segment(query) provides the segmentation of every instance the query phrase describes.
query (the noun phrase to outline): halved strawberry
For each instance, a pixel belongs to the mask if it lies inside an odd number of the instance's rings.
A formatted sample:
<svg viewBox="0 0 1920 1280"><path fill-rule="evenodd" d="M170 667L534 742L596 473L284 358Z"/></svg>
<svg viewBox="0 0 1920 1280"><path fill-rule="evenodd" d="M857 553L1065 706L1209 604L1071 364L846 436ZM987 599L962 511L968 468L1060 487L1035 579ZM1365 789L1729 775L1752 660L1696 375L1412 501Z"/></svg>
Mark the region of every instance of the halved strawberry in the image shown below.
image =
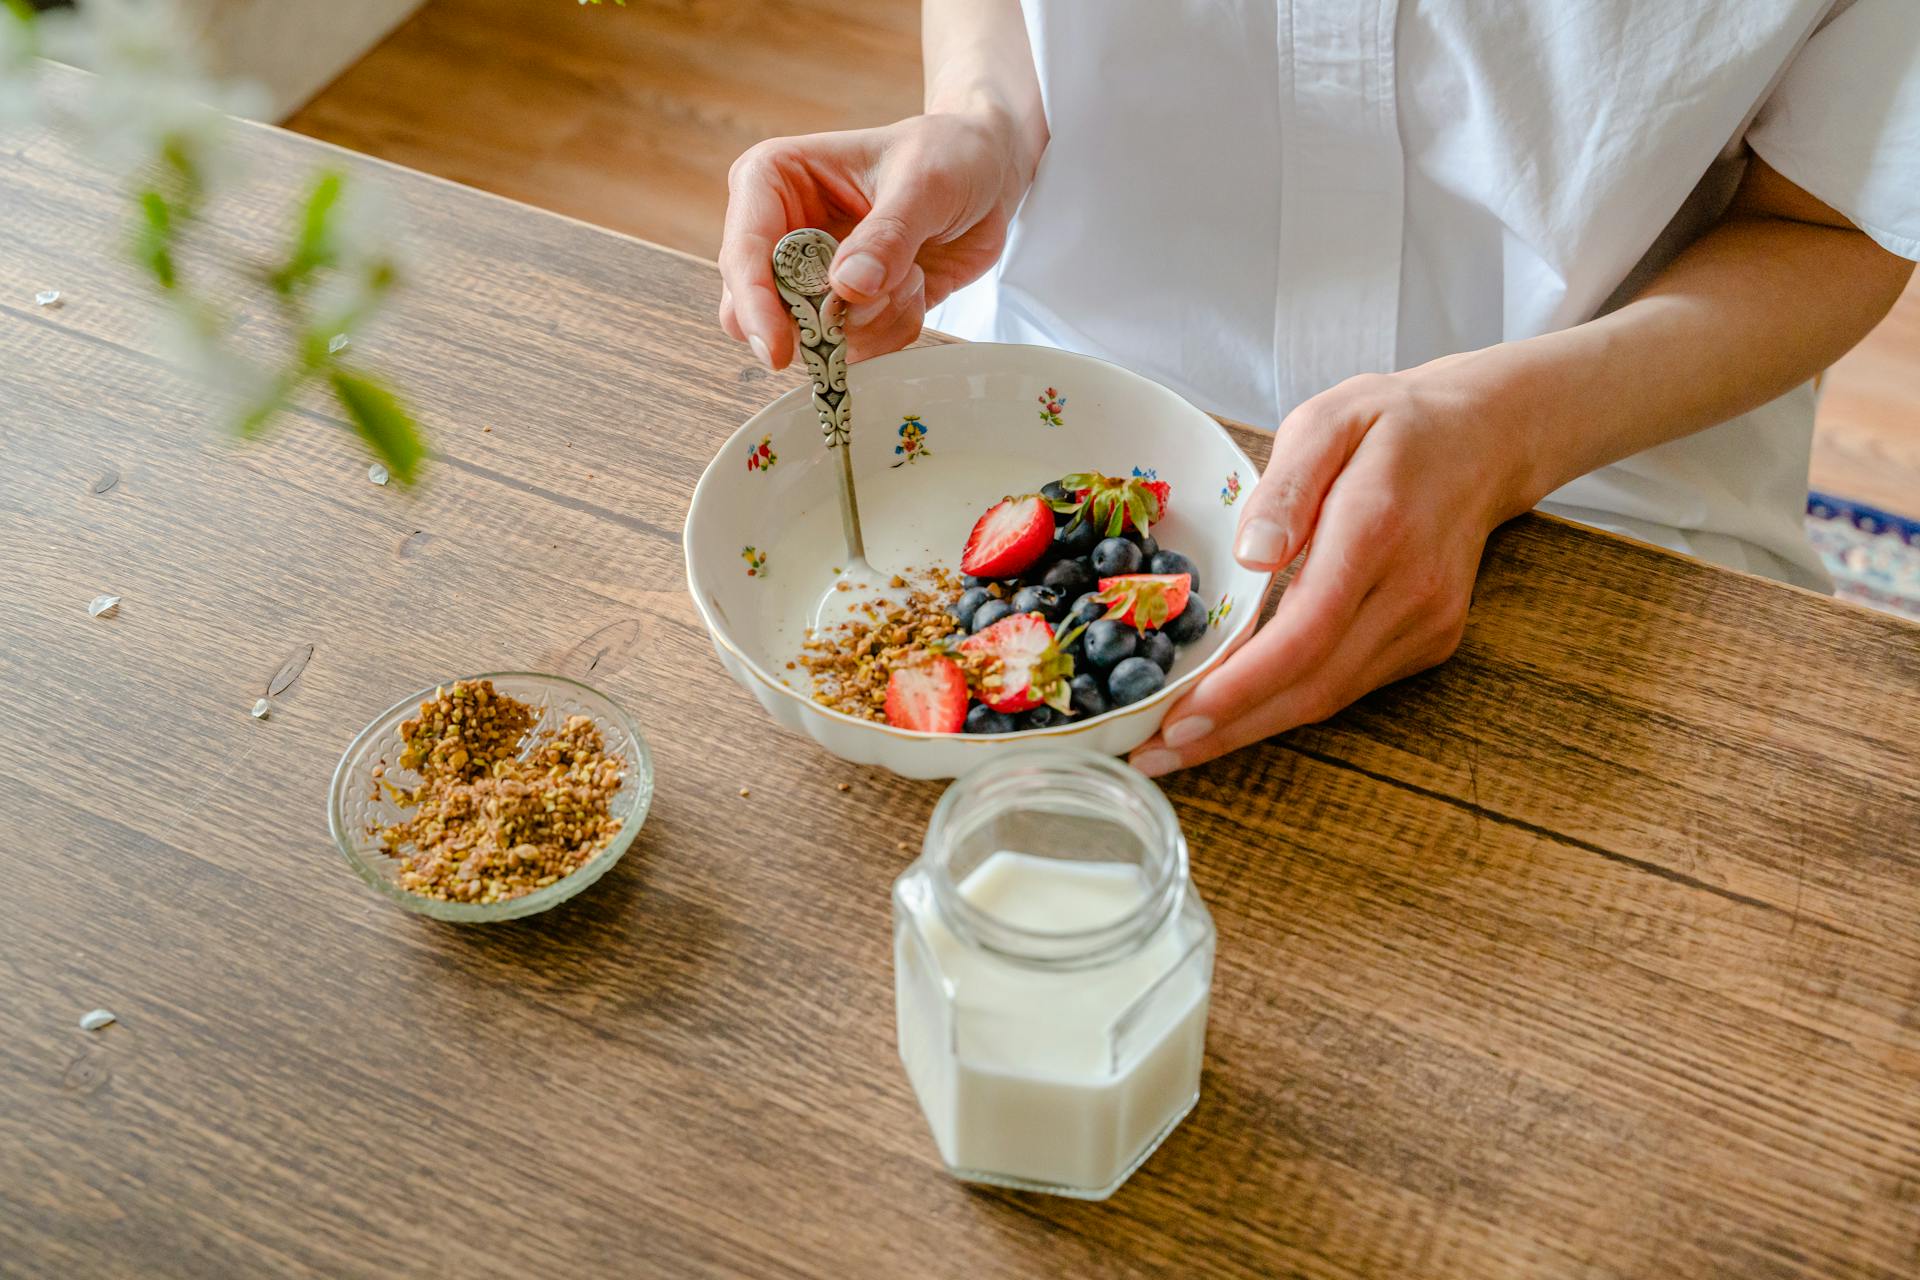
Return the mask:
<svg viewBox="0 0 1920 1280"><path fill-rule="evenodd" d="M939 733L958 733L964 724L969 698L965 675L957 663L946 657L931 655L922 661L894 670L888 680L885 703L885 715L889 724L906 729Z"/></svg>
<svg viewBox="0 0 1920 1280"><path fill-rule="evenodd" d="M1106 536L1117 536L1128 528L1138 528L1144 533L1164 518L1170 495L1170 485L1164 481L1133 476L1117 478L1089 472L1071 474L1061 478L1059 484L1074 495L1072 499L1051 504L1054 510L1074 514L1073 524L1087 519Z"/></svg>
<svg viewBox="0 0 1920 1280"><path fill-rule="evenodd" d="M962 572L979 577L1001 579L1014 577L1037 562L1051 546L1055 524L1047 502L1037 495L1006 498L992 507L977 521L968 538L961 561Z"/></svg>
<svg viewBox="0 0 1920 1280"><path fill-rule="evenodd" d="M1038 614L1011 615L966 638L959 646L961 653L977 660L976 695L993 710L1010 713L1024 711L1044 703L1065 714L1070 711L1070 683L1074 668L1073 659L1062 651L1083 628L1077 626L1056 637L1051 626Z"/></svg>
<svg viewBox="0 0 1920 1280"><path fill-rule="evenodd" d="M1190 596L1191 578L1188 573L1166 575L1136 574L1101 579L1096 600L1109 606L1106 617L1130 624L1141 630L1156 628L1177 617L1185 610Z"/></svg>

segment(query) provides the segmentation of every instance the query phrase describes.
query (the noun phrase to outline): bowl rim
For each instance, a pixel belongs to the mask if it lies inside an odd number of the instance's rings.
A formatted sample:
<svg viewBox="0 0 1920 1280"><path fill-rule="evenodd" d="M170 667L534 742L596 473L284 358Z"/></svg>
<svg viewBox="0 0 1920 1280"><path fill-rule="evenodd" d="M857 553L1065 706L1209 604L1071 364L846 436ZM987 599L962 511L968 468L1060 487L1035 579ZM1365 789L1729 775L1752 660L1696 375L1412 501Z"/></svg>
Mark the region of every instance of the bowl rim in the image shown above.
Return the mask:
<svg viewBox="0 0 1920 1280"><path fill-rule="evenodd" d="M722 464L735 456L741 443L764 431L763 420L786 412L794 403L812 395L811 385L803 382L762 407L735 429L705 467L692 495L682 532L682 551L690 596L710 635L762 686L812 712L906 741L1025 742L1068 737L1117 723L1165 703L1192 686L1243 643L1263 609L1244 609L1217 649L1200 664L1142 700L1077 722L998 735L973 735L912 730L854 716L821 704L772 676L735 641L724 618L711 603L697 568L692 543L693 516L707 488L732 470ZM1050 359L1097 366L1168 393L1199 416L1253 476L1260 470L1219 421L1168 386L1105 358L1036 344L954 341L899 350L860 362L859 368L872 369L894 364L940 363L984 348L1039 353ZM1276 573L1259 574L1258 600L1264 605Z"/></svg>
<svg viewBox="0 0 1920 1280"><path fill-rule="evenodd" d="M635 718L616 700L602 690L574 678L550 672L507 670L456 676L425 687L391 704L367 722L346 747L337 763L328 789L328 824L335 846L359 878L384 898L408 911L455 923L491 923L540 913L585 891L623 857L645 824L655 792L655 772L650 747ZM635 759L629 762L630 777L638 784L635 812L604 850L575 871L544 888L495 903L462 903L430 898L401 889L369 863L345 829L343 815L349 766L378 727L395 715L451 684L465 680L527 679L576 688L590 694L610 708L614 720L635 745ZM597 864L595 874L583 883L575 879Z"/></svg>

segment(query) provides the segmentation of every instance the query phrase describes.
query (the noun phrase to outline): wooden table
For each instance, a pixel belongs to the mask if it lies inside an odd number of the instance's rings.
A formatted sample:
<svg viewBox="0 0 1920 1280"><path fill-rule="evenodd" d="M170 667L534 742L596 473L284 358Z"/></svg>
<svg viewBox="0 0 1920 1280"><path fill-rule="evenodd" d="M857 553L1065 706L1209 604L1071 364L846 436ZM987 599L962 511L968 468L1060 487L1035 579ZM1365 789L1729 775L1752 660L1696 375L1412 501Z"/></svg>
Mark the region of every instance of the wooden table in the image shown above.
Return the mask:
<svg viewBox="0 0 1920 1280"><path fill-rule="evenodd" d="M261 253L301 174L324 160L386 186L413 231L413 287L359 349L408 388L436 450L423 488L375 487L353 438L318 400L254 448L216 438L193 387L153 352L150 305L114 255L122 211L111 184L45 136L0 151L0 843L0 1274L23 1276L741 1275L746 1276L1915 1276L1920 1258L1920 628L1536 518L1496 535L1460 656L1333 719L1169 781L1221 939L1205 1086L1195 1114L1120 1194L1102 1206L963 1188L943 1175L893 1050L887 892L940 789L842 765L777 729L723 675L685 595L677 538L695 476L729 428L784 387L715 332L710 267L618 236L261 129L245 140L258 183L222 210L221 242ZM584 671L643 719L660 769L656 809L626 861L574 905L517 925L455 929L402 914L366 892L329 847L322 800L337 754L374 711L445 674L516 666ZM314 652L266 722L247 711L291 652ZM120 1021L89 1034L75 1020L99 1005ZM125 597L117 616L88 618L98 592Z"/></svg>

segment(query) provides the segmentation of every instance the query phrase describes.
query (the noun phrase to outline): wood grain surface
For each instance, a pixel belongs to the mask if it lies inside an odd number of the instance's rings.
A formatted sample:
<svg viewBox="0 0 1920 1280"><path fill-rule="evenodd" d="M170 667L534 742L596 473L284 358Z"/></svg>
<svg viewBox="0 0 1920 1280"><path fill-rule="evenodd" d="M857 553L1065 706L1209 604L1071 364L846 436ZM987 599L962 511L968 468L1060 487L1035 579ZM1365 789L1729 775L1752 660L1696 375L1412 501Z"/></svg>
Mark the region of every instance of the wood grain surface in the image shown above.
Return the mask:
<svg viewBox="0 0 1920 1280"><path fill-rule="evenodd" d="M941 789L843 765L777 728L722 673L684 591L678 537L695 477L729 429L792 381L761 373L714 329L715 275L697 260L262 128L246 134L254 183L219 210L221 246L261 254L303 171L326 159L386 185L412 234L411 287L356 349L407 387L435 450L417 491L371 485L354 439L319 400L251 448L216 437L195 387L154 351L152 307L115 256L121 210L112 185L46 136L0 147L0 845L0 1272L9 1277L524 1276L1914 1277L1920 1258L1920 627L1531 516L1495 535L1459 656L1334 718L1167 781L1221 936L1205 1081L1199 1108L1116 1198L1100 1206L958 1186L943 1175L893 1048L888 892ZM659 766L654 812L626 860L574 904L513 926L437 927L369 895L329 846L323 802L334 761L361 724L404 692L460 672L525 667L580 671L597 655L592 680L639 715ZM313 654L265 722L247 711L293 652ZM75 1021L100 1005L120 1021L90 1034ZM116 615L87 617L98 592L125 598Z"/></svg>

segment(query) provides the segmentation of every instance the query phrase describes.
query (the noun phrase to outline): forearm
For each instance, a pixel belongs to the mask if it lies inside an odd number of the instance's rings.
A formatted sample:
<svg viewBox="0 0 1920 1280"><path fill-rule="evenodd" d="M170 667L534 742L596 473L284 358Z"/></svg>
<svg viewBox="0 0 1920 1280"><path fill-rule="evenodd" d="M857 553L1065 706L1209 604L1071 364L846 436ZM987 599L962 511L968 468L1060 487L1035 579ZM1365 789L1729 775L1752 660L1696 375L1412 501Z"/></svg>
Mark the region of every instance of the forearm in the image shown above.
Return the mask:
<svg viewBox="0 0 1920 1280"><path fill-rule="evenodd" d="M1048 139L1038 80L1018 0L923 0L922 35L926 109L927 113L986 114L995 117L1007 131L1022 183L1030 179Z"/></svg>
<svg viewBox="0 0 1920 1280"><path fill-rule="evenodd" d="M1484 363L1468 377L1486 379L1492 401L1502 407L1520 442L1512 506L1521 511L1580 475L1655 445L1700 431L1767 402L1819 373L1858 342L1890 309L1913 268L1761 165L1758 197L1746 189L1720 224L1685 251L1626 306L1583 325L1483 352Z"/></svg>

